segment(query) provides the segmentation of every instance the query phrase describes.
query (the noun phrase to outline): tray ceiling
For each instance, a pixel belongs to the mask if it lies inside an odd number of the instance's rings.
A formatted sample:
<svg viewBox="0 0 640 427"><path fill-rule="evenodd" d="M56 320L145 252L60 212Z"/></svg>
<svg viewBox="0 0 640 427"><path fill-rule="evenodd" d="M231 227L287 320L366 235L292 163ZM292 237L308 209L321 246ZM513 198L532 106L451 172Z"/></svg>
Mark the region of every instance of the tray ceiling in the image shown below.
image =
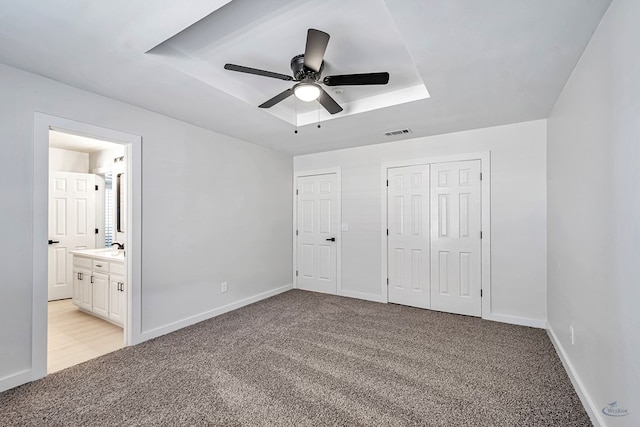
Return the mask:
<svg viewBox="0 0 640 427"><path fill-rule="evenodd" d="M107 2L70 2L66 0L6 0L0 15L0 62L27 71L256 144L295 155L346 148L546 118L611 0L374 0L363 2L355 0L300 1L284 0L191 0L187 3L170 0L111 0ZM318 129L315 124L323 110L313 110L314 105L300 106L299 120L286 103L268 112L256 106L288 87L286 82L222 70L222 64L232 62L288 74L290 57L303 52L307 28L317 28L332 34L326 54L327 72L349 73L387 71L391 74L389 87L347 88L336 99L346 104L347 113L335 115ZM407 90L419 83L426 84L430 97L406 102L409 98L372 105L376 97ZM409 128L413 133L385 137L387 131ZM295 135L293 122L299 122L299 132ZM211 19L216 25L203 25Z"/></svg>
<svg viewBox="0 0 640 427"><path fill-rule="evenodd" d="M324 76L330 75L388 71L390 80L388 85L330 87L324 88L345 110L332 116L316 102L304 102L291 97L271 108L261 110L292 124L300 126L427 98L429 94L419 73L383 0L280 1L272 2L257 2L249 0L235 0L147 52L172 67L255 107L279 93L294 85L290 82L223 70L225 62L291 75L290 59L304 51L307 30L310 25L331 35L325 58Z"/></svg>

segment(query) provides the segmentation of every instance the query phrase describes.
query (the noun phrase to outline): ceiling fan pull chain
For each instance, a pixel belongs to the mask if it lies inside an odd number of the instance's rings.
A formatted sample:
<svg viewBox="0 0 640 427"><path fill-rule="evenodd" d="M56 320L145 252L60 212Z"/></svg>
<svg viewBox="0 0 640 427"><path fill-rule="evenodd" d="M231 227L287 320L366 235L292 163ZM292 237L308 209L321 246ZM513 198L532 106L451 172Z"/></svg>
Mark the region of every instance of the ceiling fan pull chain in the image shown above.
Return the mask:
<svg viewBox="0 0 640 427"><path fill-rule="evenodd" d="M293 101L295 102L294 107L294 111L295 117L294 115L295 124L295 128L294 133L297 134L298 134L298 116L297 112L298 100L297 98Z"/></svg>

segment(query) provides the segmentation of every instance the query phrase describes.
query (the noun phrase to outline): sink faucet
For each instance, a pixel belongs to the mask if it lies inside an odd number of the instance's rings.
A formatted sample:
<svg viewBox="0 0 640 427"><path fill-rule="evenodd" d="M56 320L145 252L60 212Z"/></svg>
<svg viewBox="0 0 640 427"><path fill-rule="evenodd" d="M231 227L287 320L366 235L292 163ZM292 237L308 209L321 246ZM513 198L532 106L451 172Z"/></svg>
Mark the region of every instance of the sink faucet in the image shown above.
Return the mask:
<svg viewBox="0 0 640 427"><path fill-rule="evenodd" d="M115 242L110 246L113 246L117 245L118 249L123 250L124 250L124 245L123 243Z"/></svg>

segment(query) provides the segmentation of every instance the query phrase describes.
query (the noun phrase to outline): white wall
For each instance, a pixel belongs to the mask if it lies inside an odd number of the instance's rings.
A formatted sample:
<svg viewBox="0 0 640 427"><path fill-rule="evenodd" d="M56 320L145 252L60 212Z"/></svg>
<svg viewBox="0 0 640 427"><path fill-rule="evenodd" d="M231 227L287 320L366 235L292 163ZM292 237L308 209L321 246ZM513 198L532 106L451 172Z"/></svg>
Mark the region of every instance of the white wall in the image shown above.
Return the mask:
<svg viewBox="0 0 640 427"><path fill-rule="evenodd" d="M531 320L542 326L546 319L546 211L545 168L546 120L530 122L336 151L294 157L294 172L333 167L342 167L342 222L349 223L349 232L342 232L342 288L348 291L376 296L380 296L381 246L381 164L392 161L491 151L491 193L492 267L491 274L492 314Z"/></svg>
<svg viewBox="0 0 640 427"><path fill-rule="evenodd" d="M92 171L103 168L113 168L114 163L113 161L114 159L125 155L124 146L115 146L115 147L90 153L89 156L89 169Z"/></svg>
<svg viewBox="0 0 640 427"><path fill-rule="evenodd" d="M277 292L291 283L292 159L288 156L84 91L0 64L0 171L0 192L3 202L0 212L0 233L3 237L0 256L0 391L31 369L32 244L33 152L34 111L40 112L142 136L142 336L151 337L214 314L214 310L271 292ZM219 286L222 281L229 281L229 291L221 295Z"/></svg>
<svg viewBox="0 0 640 427"><path fill-rule="evenodd" d="M640 3L636 0L614 0L605 15L550 115L548 126L548 309L549 325L566 359L590 401L594 413L610 426L640 426L640 106L640 25ZM631 414L621 419L602 415L601 409L614 400ZM575 328L575 344L570 344L569 325Z"/></svg>
<svg viewBox="0 0 640 427"><path fill-rule="evenodd" d="M52 171L70 172L85 173L89 173L89 154L85 153L51 147L49 149L49 170Z"/></svg>

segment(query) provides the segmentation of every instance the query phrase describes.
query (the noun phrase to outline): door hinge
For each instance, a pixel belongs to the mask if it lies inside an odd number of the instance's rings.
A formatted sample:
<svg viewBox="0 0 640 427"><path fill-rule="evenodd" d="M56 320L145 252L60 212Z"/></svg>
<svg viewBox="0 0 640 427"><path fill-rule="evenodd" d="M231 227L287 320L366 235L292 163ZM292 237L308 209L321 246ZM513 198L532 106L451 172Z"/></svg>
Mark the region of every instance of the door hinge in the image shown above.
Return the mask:
<svg viewBox="0 0 640 427"><path fill-rule="evenodd" d="M480 173L480 180L481 182L483 178L483 174L481 173Z"/></svg>
<svg viewBox="0 0 640 427"><path fill-rule="evenodd" d="M97 228L95 228L95 233L96 235L99 234L99 229Z"/></svg>
<svg viewBox="0 0 640 427"><path fill-rule="evenodd" d="M387 237L389 234L389 229L387 229L386 231Z"/></svg>
<svg viewBox="0 0 640 427"><path fill-rule="evenodd" d="M95 185L95 191L98 191L99 188L98 185Z"/></svg>
<svg viewBox="0 0 640 427"><path fill-rule="evenodd" d="M480 232L480 239L484 238L483 237L483 234L481 230Z"/></svg>
<svg viewBox="0 0 640 427"><path fill-rule="evenodd" d="M298 230L296 230L296 236L298 236Z"/></svg>
<svg viewBox="0 0 640 427"><path fill-rule="evenodd" d="M389 284L389 278L386 279L387 287Z"/></svg>
<svg viewBox="0 0 640 427"><path fill-rule="evenodd" d="M296 278L298 275L298 270L296 270Z"/></svg>
<svg viewBox="0 0 640 427"><path fill-rule="evenodd" d="M296 195L300 194L297 192L300 190L296 189Z"/></svg>
<svg viewBox="0 0 640 427"><path fill-rule="evenodd" d="M387 178L386 183L387 188L389 185L389 181Z"/></svg>
<svg viewBox="0 0 640 427"><path fill-rule="evenodd" d="M480 292L480 296L482 299L483 295L483 291L481 288Z"/></svg>

